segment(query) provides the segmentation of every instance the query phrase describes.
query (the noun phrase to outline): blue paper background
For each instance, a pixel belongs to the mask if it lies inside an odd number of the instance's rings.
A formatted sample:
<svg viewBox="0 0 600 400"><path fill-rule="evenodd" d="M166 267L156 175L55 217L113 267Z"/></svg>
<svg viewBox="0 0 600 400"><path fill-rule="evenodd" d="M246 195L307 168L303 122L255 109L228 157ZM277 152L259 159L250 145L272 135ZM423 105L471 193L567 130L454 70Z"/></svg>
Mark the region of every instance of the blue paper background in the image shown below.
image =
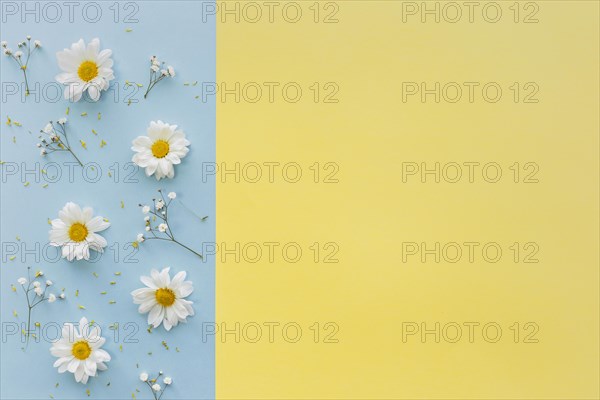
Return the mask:
<svg viewBox="0 0 600 400"><path fill-rule="evenodd" d="M1 317L3 325L1 352L1 398L8 399L88 398L107 399L152 398L148 388L137 379L143 370L153 374L161 370L175 380L163 399L197 399L214 397L214 341L209 337L204 344L201 334L204 321L214 321L214 263L206 262L172 243L156 241L143 243L136 254L129 245L143 229L143 216L137 203L149 203L158 188L179 193L177 199L199 216L209 216L204 223L177 201L170 212L171 225L179 240L200 251L201 243L215 241L215 180L201 178L202 164L215 161L215 103L195 99L202 86L184 86L184 82L215 81L215 18L202 22L202 2L120 2L117 24L113 2L97 2L103 9L99 22L89 23L82 16L82 3L75 9L74 22L69 22L66 7L59 22L35 21L35 15L27 15L25 24L21 22L21 14L6 17L1 26L0 38L9 42L12 48L28 34L43 42L43 50L30 59L29 77L33 91L45 88L46 99L31 95L24 101L17 95L7 95L11 82L22 83L22 76L14 62L2 55L1 65L2 95L0 150L2 164L1 209L3 255L1 273ZM27 321L24 293L11 291L10 285L26 273L27 266L44 271L47 278L55 282L54 293L65 287L66 301L40 305L34 311L34 320L42 324L76 322L83 316L100 324L107 341L104 347L112 356L108 371L102 372L85 386L75 382L72 373L57 374L47 341L32 343L24 353L20 335L6 335L9 324ZM56 95L54 77L59 71L55 54L80 38L87 42L95 37L100 39L102 49L112 48L116 81L98 103L83 101L73 104ZM171 266L172 274L185 269L196 290L191 297L197 315L167 333L162 326L148 334L146 315L139 315L130 295L131 291L142 286L138 276L149 274L151 268ZM54 218L67 201L93 207L95 214L108 218L113 225L101 234L110 242L106 253L95 262L55 260L56 249L46 249L49 227L47 220ZM145 134L149 121L158 119L181 126L191 142L190 153L176 169L175 179L157 181L128 166L133 153L130 149L132 138ZM84 163L97 162L96 171L88 170L88 179L83 179L81 167L75 168L72 183L67 163L74 161L68 153L54 153L43 159L36 147L37 133L47 122L65 116L66 107L70 107L68 127L73 148ZM175 67L177 76L157 85L147 100L143 99L151 54ZM54 177L56 169L46 165L52 162L59 164L62 175L58 182L42 187L49 179L38 171L45 169ZM42 250L26 253L22 247L13 261L9 259L15 245L34 250L37 242ZM140 328L131 338L139 343L124 343L124 338L135 330L124 326L129 322ZM124 89L125 80L140 82L145 86L134 94L135 87ZM117 340L108 326L116 322L122 326ZM7 115L24 125L19 127L5 125ZM138 22L122 22L133 12ZM87 151L78 144L79 138L87 141ZM36 172L21 176L25 168ZM103 138L108 143L103 149L99 145ZM101 174L99 180L91 183L97 172ZM14 175L8 173L16 166L19 172ZM160 343L167 341L169 351ZM47 331L54 337L54 328Z"/></svg>

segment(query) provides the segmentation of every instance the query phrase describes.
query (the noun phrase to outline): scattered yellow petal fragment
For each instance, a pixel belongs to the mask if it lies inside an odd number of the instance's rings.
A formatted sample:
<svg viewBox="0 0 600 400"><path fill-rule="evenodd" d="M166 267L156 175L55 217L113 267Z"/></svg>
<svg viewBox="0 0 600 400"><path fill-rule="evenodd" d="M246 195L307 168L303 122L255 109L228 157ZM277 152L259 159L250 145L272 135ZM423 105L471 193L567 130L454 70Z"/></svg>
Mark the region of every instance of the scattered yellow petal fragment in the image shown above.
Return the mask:
<svg viewBox="0 0 600 400"><path fill-rule="evenodd" d="M107 142L105 140L101 140L100 147L101 148L102 148L107 145ZM110 172L109 173L110 175Z"/></svg>
<svg viewBox="0 0 600 400"><path fill-rule="evenodd" d="M82 117L86 117L88 115L87 112L82 112L81 115Z"/></svg>
<svg viewBox="0 0 600 400"><path fill-rule="evenodd" d="M78 308L82 310L85 310L86 309L83 305L79 305Z"/></svg>
<svg viewBox="0 0 600 400"><path fill-rule="evenodd" d="M87 150L87 145L85 141L81 140L80 139L81 146L85 149Z"/></svg>
<svg viewBox="0 0 600 400"><path fill-rule="evenodd" d="M66 113L64 114L69 115L70 109L70 107L67 107L66 112Z"/></svg>
<svg viewBox="0 0 600 400"><path fill-rule="evenodd" d="M12 121L10 117L8 115L7 118L6 125L10 126L12 125Z"/></svg>

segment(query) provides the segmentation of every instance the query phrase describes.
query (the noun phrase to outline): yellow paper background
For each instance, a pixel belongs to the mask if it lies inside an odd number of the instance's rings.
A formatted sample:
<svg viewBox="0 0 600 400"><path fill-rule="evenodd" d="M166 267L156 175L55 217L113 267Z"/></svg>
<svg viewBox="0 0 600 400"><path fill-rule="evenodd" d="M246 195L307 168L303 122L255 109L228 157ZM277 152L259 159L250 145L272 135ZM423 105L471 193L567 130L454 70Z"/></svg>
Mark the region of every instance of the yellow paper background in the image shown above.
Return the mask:
<svg viewBox="0 0 600 400"><path fill-rule="evenodd" d="M418 17L402 23L402 1L339 1L338 24L313 23L311 14L294 25L277 17L274 23L223 22L217 14L217 82L298 82L306 89L312 82L336 82L340 88L337 105L304 100L292 104L281 100L236 103L231 95L217 106L217 161L227 163L299 162L305 174L314 162L339 164L338 183L317 184L306 178L292 185L283 181L251 183L217 180L217 241L233 247L235 242L298 242L306 249L312 242L338 242L338 264L315 263L308 254L299 263L217 261L217 323L296 322L304 329L303 339L293 345L282 340L236 343L231 336L216 345L216 394L221 399L389 398L599 398L598 215L598 95L599 6L595 1L540 1L537 24L514 23L508 13L497 24L487 23L478 17L474 23L418 23ZM402 242L470 242L499 242L507 252L499 263L402 262ZM475 102L402 102L402 81L423 82L498 82L505 91L499 103ZM504 178L492 185L479 178L473 183L422 183L416 178L402 183L402 162L471 162L499 162ZM402 343L402 322L434 323L497 322L504 330L499 343L459 341L455 343L412 340ZM540 87L537 104L513 103L508 85L535 81ZM514 242L539 244L538 264L515 263L507 249ZM313 343L309 325L331 321L339 325L338 343ZM539 326L538 343L514 343L509 325L534 321ZM513 183L508 167L514 163L536 162L538 183ZM304 12L313 3L301 2ZM506 14L509 3L500 2Z"/></svg>

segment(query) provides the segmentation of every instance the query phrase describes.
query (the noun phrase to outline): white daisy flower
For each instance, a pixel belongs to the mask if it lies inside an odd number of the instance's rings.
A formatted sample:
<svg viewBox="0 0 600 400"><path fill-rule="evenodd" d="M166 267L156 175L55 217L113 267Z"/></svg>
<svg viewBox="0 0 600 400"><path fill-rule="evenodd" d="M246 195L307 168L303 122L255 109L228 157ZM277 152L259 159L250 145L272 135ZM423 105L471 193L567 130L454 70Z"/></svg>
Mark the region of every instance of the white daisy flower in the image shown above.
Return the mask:
<svg viewBox="0 0 600 400"><path fill-rule="evenodd" d="M140 380L144 382L146 382L148 380L149 376L147 373L144 372L140 374Z"/></svg>
<svg viewBox="0 0 600 400"><path fill-rule="evenodd" d="M169 75L172 77L176 76L175 75L175 71L173 67L172 66L168 66L167 70Z"/></svg>
<svg viewBox="0 0 600 400"><path fill-rule="evenodd" d="M62 292L59 296L59 298L64 299L66 298L66 295L63 293Z"/></svg>
<svg viewBox="0 0 600 400"><path fill-rule="evenodd" d="M174 192L169 192L167 196L168 196L168 198L172 200L176 198L176 193Z"/></svg>
<svg viewBox="0 0 600 400"><path fill-rule="evenodd" d="M158 384L154 384L153 386L152 384L152 389L157 392L161 390L161 386Z"/></svg>
<svg viewBox="0 0 600 400"><path fill-rule="evenodd" d="M35 287L34 290L35 294L40 297L43 295L43 290L42 288L38 286L39 287Z"/></svg>
<svg viewBox="0 0 600 400"><path fill-rule="evenodd" d="M103 248L107 246L107 241L103 237L96 233L106 229L111 225L99 216L93 217L93 209L89 207L82 208L78 205L69 201L59 213L59 218L51 221L52 229L49 233L50 245L57 247L62 246L62 257L71 261L75 259L79 260L83 259L88 260L90 257L90 249L94 250L98 252L103 252Z"/></svg>
<svg viewBox="0 0 600 400"><path fill-rule="evenodd" d="M8 48L7 47L4 51L4 54L8 56L10 56L12 54L12 50Z"/></svg>
<svg viewBox="0 0 600 400"><path fill-rule="evenodd" d="M150 211L150 207L148 206L143 206L142 209L143 214L148 214Z"/></svg>
<svg viewBox="0 0 600 400"><path fill-rule="evenodd" d="M161 210L164 206L165 204L161 198L160 200L156 201L155 206L157 210Z"/></svg>
<svg viewBox="0 0 600 400"><path fill-rule="evenodd" d="M164 223L160 223L162 224L159 224L158 229L159 231L164 233L165 232L167 231L168 227L168 225Z"/></svg>
<svg viewBox="0 0 600 400"><path fill-rule="evenodd" d="M17 280L17 281L20 285L24 285L28 283L28 280L26 278L22 277Z"/></svg>
<svg viewBox="0 0 600 400"><path fill-rule="evenodd" d="M80 100L86 90L92 102L99 100L102 90L107 90L109 86L109 82L115 78L112 70L113 62L111 58L112 50L107 49L100 51L100 44L99 39L95 38L86 46L84 40L80 39L77 43L72 44L70 49L65 49L61 52L57 53L58 62L60 67L64 72L56 76L56 80L62 84L67 85L64 92L65 99L76 102Z"/></svg>
<svg viewBox="0 0 600 400"><path fill-rule="evenodd" d="M62 337L53 344L50 350L51 354L59 359L54 364L59 373L70 372L74 374L76 382L87 383L89 377L97 376L97 370L102 371L108 369L104 363L110 361L111 357L105 350L101 349L106 340L100 336L100 330L97 325L91 326L85 317L80 320L78 330L72 323L64 323L62 330Z"/></svg>
<svg viewBox="0 0 600 400"><path fill-rule="evenodd" d="M159 120L150 122L147 132L148 136L138 136L132 143L131 149L137 153L133 156L132 161L145 170L147 176L155 175L155 179L159 180L165 177L174 178L174 164L181 164L181 159L185 157L190 149L186 148L191 144L185 137L185 133L181 130L177 130L177 125L170 125Z"/></svg>
<svg viewBox="0 0 600 400"><path fill-rule="evenodd" d="M8 44L7 41L2 41L1 44L2 48L6 48Z"/></svg>
<svg viewBox="0 0 600 400"><path fill-rule="evenodd" d="M42 284L38 281L34 281L33 283L33 287L35 288L39 288L41 285Z"/></svg>
<svg viewBox="0 0 600 400"><path fill-rule="evenodd" d="M35 40L34 42L34 46L39 48L42 47L42 44L40 40Z"/></svg>
<svg viewBox="0 0 600 400"><path fill-rule="evenodd" d="M165 377L163 381L163 382L165 385L169 385L172 384L172 378L170 377Z"/></svg>
<svg viewBox="0 0 600 400"><path fill-rule="evenodd" d="M142 243L145 239L143 234L141 233L137 235L137 239L136 239L138 243Z"/></svg>
<svg viewBox="0 0 600 400"><path fill-rule="evenodd" d="M50 280L47 280L46 282L46 286L52 286L53 284L54 283Z"/></svg>
<svg viewBox="0 0 600 400"><path fill-rule="evenodd" d="M173 326L177 326L179 322L187 322L186 317L195 315L192 306L193 302L183 299L193 293L193 285L191 281L184 281L186 277L186 272L182 271L176 274L171 281L169 272L171 268L166 268L159 272L154 268L151 272L151 276L141 276L140 280L148 287L137 289L131 292L135 304L140 304L138 311L142 314L149 313L147 319L148 323L156 328L162 324L168 332Z"/></svg>
<svg viewBox="0 0 600 400"><path fill-rule="evenodd" d="M59 119L58 120L57 122L62 125L66 124L67 120L68 119L64 117Z"/></svg>
<svg viewBox="0 0 600 400"><path fill-rule="evenodd" d="M51 303L55 302L57 298L56 297L54 294L49 294L48 298L48 302Z"/></svg>

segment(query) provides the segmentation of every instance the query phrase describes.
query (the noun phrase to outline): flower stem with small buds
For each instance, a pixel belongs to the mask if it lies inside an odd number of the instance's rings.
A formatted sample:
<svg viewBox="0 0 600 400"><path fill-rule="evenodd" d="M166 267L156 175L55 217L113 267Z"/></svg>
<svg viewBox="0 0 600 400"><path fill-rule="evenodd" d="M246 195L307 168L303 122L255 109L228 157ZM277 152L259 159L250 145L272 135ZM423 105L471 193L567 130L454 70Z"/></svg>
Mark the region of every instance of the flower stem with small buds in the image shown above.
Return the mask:
<svg viewBox="0 0 600 400"><path fill-rule="evenodd" d="M45 139L41 141L45 147L44 151L46 155L57 151L68 151L75 159L82 168L84 165L80 159L76 155L72 149L70 145L68 137L65 126L66 122L62 123L60 121L55 125L51 120L49 124L52 126L52 132L50 133L43 130L41 132L46 134L50 136L50 141L48 144ZM57 132L57 126L60 132ZM38 144L38 147L41 147L41 144ZM52 145L56 142L56 146Z"/></svg>
<svg viewBox="0 0 600 400"><path fill-rule="evenodd" d="M172 200L171 198L167 201L164 196L161 189L158 190L161 196L162 207L159 209L165 209L160 213L156 206L156 199L153 199L154 206L154 210L149 210L148 213L163 221L166 227L164 231L160 231L160 224L158 230L160 233L164 233L165 237L159 237L156 233L157 228L152 228L149 221L146 222L146 226L150 229L147 230L152 234L152 237L144 238L144 240L160 240L173 242L186 249L201 258L203 258L202 254L194 250L176 239L172 230L168 222L168 209L171 204ZM144 207L141 203L139 206Z"/></svg>
<svg viewBox="0 0 600 400"><path fill-rule="evenodd" d="M27 302L28 310L28 316L26 334L26 347L28 346L30 338L31 326L31 319L32 311L35 307L43 302L48 300L48 297L45 296L48 285L46 284L42 293L42 295L35 294L34 298L30 299L29 293L32 291L32 287L33 283L31 280L31 276L30 271L31 267L28 267L28 281L27 288L22 284L21 286L25 294ZM40 298L39 300L35 301L35 296L39 296Z"/></svg>
<svg viewBox="0 0 600 400"><path fill-rule="evenodd" d="M11 50L6 47L6 43L3 41L4 53L12 58L17 64L23 73L25 86L26 88L25 95L28 96L30 95L27 73L28 65L31 57L34 52L41 46L39 41L35 41L33 51L31 48L31 37L27 36L27 42L23 42L19 43L18 48L27 47L27 56L24 64L22 58L21 53L16 55Z"/></svg>

